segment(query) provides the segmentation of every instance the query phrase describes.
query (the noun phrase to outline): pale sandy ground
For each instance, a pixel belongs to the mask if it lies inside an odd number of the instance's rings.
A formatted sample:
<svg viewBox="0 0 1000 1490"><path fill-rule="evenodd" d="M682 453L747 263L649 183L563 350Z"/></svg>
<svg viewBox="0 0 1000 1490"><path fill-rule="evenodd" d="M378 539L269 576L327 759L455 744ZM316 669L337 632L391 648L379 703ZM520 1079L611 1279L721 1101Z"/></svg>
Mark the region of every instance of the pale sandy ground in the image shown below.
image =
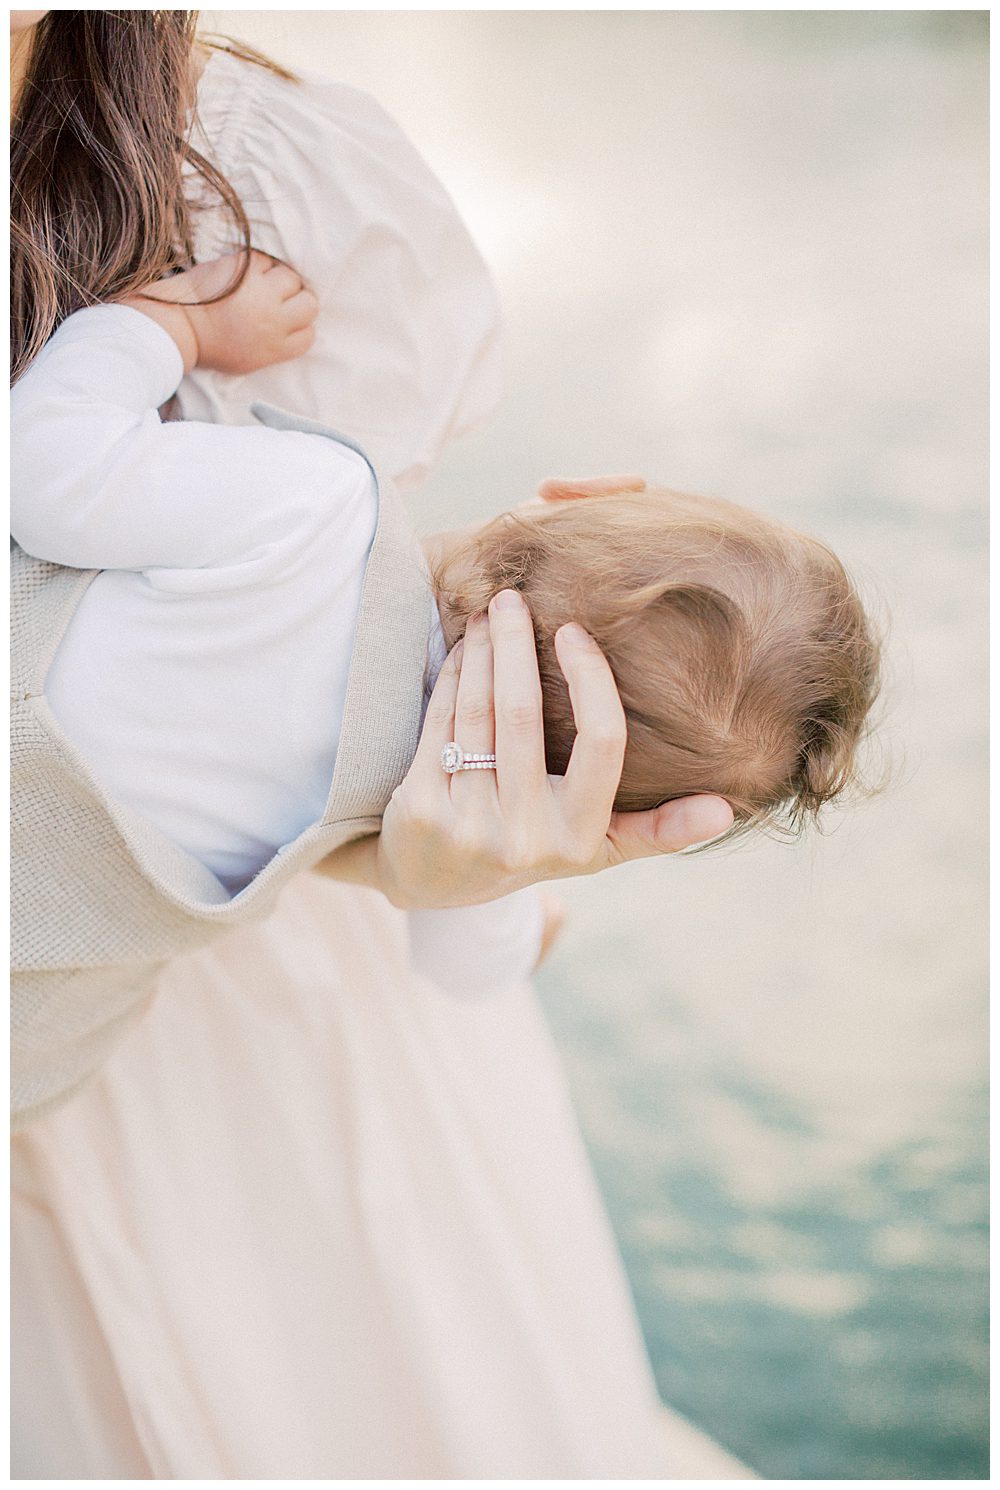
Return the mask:
<svg viewBox="0 0 1000 1490"><path fill-rule="evenodd" d="M398 117L449 186L496 272L509 324L509 393L496 419L450 454L417 504L424 527L470 520L518 501L549 473L627 469L755 505L824 536L879 597L892 622L883 745L895 771L890 791L797 848L763 842L723 857L647 864L565 887L571 922L540 983L623 1248L663 1396L769 1478L976 1478L985 1475L984 1418L985 726L985 26L973 14L872 12L227 13L219 22L292 64L318 66L371 91ZM707 1467L715 1448L691 1437L694 1461Z"/></svg>

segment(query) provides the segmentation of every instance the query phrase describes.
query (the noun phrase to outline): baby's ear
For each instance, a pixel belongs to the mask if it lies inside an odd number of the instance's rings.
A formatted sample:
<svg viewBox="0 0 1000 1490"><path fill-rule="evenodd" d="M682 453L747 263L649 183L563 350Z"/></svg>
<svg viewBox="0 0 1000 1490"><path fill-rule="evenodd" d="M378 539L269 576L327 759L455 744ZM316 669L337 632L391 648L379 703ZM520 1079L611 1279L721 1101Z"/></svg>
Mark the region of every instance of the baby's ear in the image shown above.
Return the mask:
<svg viewBox="0 0 1000 1490"><path fill-rule="evenodd" d="M798 797L800 806L807 811L817 813L824 804L837 796L853 778L853 744L841 727L831 722L815 721L799 757L798 780L799 786Z"/></svg>
<svg viewBox="0 0 1000 1490"><path fill-rule="evenodd" d="M622 476L604 476L588 478L548 478L539 484L538 493L543 501L564 501L579 498L609 496L627 492L641 492L646 490L646 481L642 476L626 475Z"/></svg>

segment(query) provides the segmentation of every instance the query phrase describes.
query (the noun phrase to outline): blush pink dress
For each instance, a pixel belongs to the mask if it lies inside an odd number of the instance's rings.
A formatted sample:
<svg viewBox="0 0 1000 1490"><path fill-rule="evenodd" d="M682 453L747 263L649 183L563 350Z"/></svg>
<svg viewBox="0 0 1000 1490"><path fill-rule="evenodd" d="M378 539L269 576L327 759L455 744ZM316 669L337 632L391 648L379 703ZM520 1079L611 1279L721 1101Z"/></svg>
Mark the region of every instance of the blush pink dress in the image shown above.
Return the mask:
<svg viewBox="0 0 1000 1490"><path fill-rule="evenodd" d="M271 919L170 965L148 1012L85 1090L13 1140L13 1475L22 1478L660 1478L669 1472L661 1453L658 1401L622 1268L582 1145L556 1054L528 984L482 998L455 998L413 973L404 918L376 894L307 874L290 886ZM198 93L203 147L232 180L252 216L257 244L294 262L321 296L319 335L311 357L255 376L252 388L204 374L182 392L187 415L239 421L256 395L350 430L404 480L416 480L455 433L488 410L496 393L496 306L488 277L447 196L411 146L371 99L320 77L290 83L229 55L212 57ZM201 251L212 252L219 222L206 216Z"/></svg>

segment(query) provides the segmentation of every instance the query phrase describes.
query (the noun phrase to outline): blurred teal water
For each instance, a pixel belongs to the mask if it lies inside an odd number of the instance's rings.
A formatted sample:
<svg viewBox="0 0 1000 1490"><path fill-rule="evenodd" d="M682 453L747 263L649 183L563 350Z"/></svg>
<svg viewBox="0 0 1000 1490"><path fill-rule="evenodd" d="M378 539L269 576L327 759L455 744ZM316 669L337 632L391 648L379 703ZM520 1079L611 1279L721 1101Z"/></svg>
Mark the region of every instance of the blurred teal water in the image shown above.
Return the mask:
<svg viewBox="0 0 1000 1490"><path fill-rule="evenodd" d="M509 394L496 420L454 450L417 503L423 527L464 522L520 501L545 474L638 469L675 487L714 492L775 514L824 537L860 577L889 621L889 675L876 771L889 763L890 789L797 846L758 842L721 855L635 866L564 888L572 920L539 981L622 1247L663 1397L768 1478L985 1478L986 650L986 16L980 12L226 13L222 24L294 64L320 66L372 91L399 117L448 184L497 273L509 323Z"/></svg>
<svg viewBox="0 0 1000 1490"><path fill-rule="evenodd" d="M769 1478L987 1479L984 1276L987 1260L982 1132L986 1093L971 1091L934 1125L914 1121L911 1132L837 1174L824 1163L823 1116L810 1101L790 1099L774 1084L757 1079L752 1061L705 1040L666 980L626 1040L597 989L581 1002L579 969L547 974L547 1004L572 1065L575 1089L601 1183L619 1234L662 1396ZM739 1167L753 1164L756 1146L771 1147L778 1182L767 1196L749 1194ZM650 1056L673 1045L673 1059Z"/></svg>

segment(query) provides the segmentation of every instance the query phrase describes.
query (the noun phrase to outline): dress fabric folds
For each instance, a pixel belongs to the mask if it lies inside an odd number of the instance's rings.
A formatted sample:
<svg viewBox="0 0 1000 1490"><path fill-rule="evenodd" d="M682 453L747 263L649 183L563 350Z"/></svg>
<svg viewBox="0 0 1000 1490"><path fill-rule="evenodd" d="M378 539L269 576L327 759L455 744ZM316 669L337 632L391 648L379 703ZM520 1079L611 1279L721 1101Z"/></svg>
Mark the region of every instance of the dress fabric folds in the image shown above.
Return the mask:
<svg viewBox="0 0 1000 1490"><path fill-rule="evenodd" d="M411 972L404 919L375 894L307 874L288 888L271 919L170 966L151 1009L88 1088L14 1140L15 1474L25 1477L279 1478L284 1477L660 1477L655 1396L619 1259L593 1182L555 1054L529 985L479 999L449 996Z"/></svg>

